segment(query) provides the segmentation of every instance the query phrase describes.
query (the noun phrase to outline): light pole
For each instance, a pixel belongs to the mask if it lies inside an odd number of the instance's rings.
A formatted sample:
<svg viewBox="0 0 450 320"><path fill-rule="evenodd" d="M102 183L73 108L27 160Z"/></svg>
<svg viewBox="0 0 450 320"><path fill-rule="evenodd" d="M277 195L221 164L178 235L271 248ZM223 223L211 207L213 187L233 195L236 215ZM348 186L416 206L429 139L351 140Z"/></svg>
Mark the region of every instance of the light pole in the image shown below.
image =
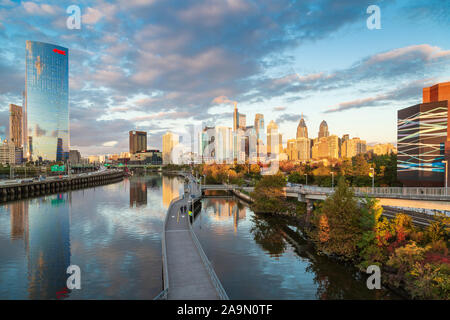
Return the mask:
<svg viewBox="0 0 450 320"><path fill-rule="evenodd" d="M309 176L306 174L304 174L306 178L306 187L308 184L307 178Z"/></svg>
<svg viewBox="0 0 450 320"><path fill-rule="evenodd" d="M371 170L372 180L372 194L374 194L374 168L372 167L369 169Z"/></svg>
<svg viewBox="0 0 450 320"><path fill-rule="evenodd" d="M441 162L445 163L445 195L447 195L447 191L448 175L448 162L449 161L445 160Z"/></svg>
<svg viewBox="0 0 450 320"><path fill-rule="evenodd" d="M332 178L332 187L334 190L334 172L331 172Z"/></svg>

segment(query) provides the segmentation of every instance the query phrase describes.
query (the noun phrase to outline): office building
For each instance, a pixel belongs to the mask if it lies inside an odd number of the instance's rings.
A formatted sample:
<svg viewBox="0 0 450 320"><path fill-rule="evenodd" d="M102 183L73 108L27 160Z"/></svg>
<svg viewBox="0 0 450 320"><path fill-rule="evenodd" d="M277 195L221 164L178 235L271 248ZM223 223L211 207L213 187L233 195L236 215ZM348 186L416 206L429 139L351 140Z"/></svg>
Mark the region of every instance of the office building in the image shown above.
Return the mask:
<svg viewBox="0 0 450 320"><path fill-rule="evenodd" d="M141 131L129 131L129 150L130 154L133 154L138 152L142 152L147 150L147 132Z"/></svg>
<svg viewBox="0 0 450 320"><path fill-rule="evenodd" d="M308 132L306 124L302 114L298 125L297 130L296 138L308 138Z"/></svg>
<svg viewBox="0 0 450 320"><path fill-rule="evenodd" d="M328 126L325 120L323 120L320 125L318 137L319 139L323 137L328 137L329 135Z"/></svg>
<svg viewBox="0 0 450 320"><path fill-rule="evenodd" d="M179 144L179 137L178 135L171 132L167 132L167 133L163 135L163 148L162 152L163 160L163 164L171 164L178 163L178 159L177 158L173 153L174 148Z"/></svg>
<svg viewBox="0 0 450 320"><path fill-rule="evenodd" d="M277 155L281 153L282 153L283 149L282 144L282 136L283 135L278 132L278 126L273 120L268 124L267 129L267 155L270 156L273 154Z"/></svg>
<svg viewBox="0 0 450 320"><path fill-rule="evenodd" d="M397 162L397 175L398 179L405 186L441 187L445 185L445 169L444 159L448 160L449 156L448 149L448 111L450 95L449 87L450 83L447 82L423 89L423 103L399 110L398 113L397 136L398 159Z"/></svg>
<svg viewBox="0 0 450 320"><path fill-rule="evenodd" d="M81 155L79 151L77 150L70 150L69 153L69 162L72 164L77 164L81 163Z"/></svg>
<svg viewBox="0 0 450 320"><path fill-rule="evenodd" d="M32 161L39 160L64 161L68 159L69 153L69 106L68 102L69 76L69 49L59 46L42 42L26 41L26 64L25 87L25 107L27 118L27 128L22 128L28 132L28 145L24 148Z"/></svg>
<svg viewBox="0 0 450 320"><path fill-rule="evenodd" d="M15 146L15 144L11 141L6 140L2 142L4 143L0 143L0 163L3 164L20 164L22 163L23 153L23 149Z"/></svg>

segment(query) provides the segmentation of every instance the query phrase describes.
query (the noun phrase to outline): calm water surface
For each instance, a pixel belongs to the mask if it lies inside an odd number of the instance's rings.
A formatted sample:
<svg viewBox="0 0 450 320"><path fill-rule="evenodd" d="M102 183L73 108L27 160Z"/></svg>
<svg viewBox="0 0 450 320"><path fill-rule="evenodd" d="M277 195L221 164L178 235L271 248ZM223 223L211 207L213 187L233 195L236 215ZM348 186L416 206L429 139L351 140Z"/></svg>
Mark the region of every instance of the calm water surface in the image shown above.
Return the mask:
<svg viewBox="0 0 450 320"><path fill-rule="evenodd" d="M115 184L51 195L38 198L11 202L0 206L0 299L153 299L162 289L161 234L165 214L171 200L181 194L184 182L179 178L154 174L145 176L136 176ZM194 228L224 287L231 299L374 299L391 298L384 290L370 291L365 288L365 279L359 279L355 271L314 254L295 227L282 220L257 216L248 207L234 199L215 199L202 199L202 210L194 224ZM78 265L81 270L81 289L72 291L65 295L60 292L65 290L67 277L66 270L69 265Z"/></svg>

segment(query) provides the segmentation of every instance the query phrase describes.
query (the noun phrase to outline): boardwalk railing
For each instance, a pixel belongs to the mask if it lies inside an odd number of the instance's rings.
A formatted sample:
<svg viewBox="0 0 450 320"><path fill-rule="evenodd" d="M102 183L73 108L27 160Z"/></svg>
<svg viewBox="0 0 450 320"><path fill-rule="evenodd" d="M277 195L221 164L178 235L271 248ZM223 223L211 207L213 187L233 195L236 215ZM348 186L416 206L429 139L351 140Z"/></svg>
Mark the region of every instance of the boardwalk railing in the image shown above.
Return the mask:
<svg viewBox="0 0 450 320"><path fill-rule="evenodd" d="M156 296L153 300L166 300L167 298L168 293L169 289L169 280L167 262L166 240L165 239L166 234L165 231L166 224L168 219L170 210L174 203L178 201L184 197L177 197L172 200L169 206L163 225L163 230L161 239L162 243L162 251L163 273L163 280L164 286L163 291Z"/></svg>
<svg viewBox="0 0 450 320"><path fill-rule="evenodd" d="M200 243L192 228L191 223L188 223L194 244L195 244L202 260L202 261L206 268L210 276L212 282L221 300L229 300L229 298L224 289L213 268L209 260L204 252Z"/></svg>

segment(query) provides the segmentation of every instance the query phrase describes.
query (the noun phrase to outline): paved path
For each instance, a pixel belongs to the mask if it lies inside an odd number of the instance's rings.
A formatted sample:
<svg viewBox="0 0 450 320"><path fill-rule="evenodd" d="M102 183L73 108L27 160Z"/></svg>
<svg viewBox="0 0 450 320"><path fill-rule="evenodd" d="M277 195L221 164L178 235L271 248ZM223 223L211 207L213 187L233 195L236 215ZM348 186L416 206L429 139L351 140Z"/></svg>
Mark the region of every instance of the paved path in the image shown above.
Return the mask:
<svg viewBox="0 0 450 320"><path fill-rule="evenodd" d="M169 281L168 300L218 300L220 297L213 283L210 275L205 265L195 244L190 228L188 214L180 211L181 206L188 206L187 201L189 193L185 193L185 198L177 201L172 204L169 210L165 230L165 235L168 275ZM192 191L198 191L198 186L192 183L191 188Z"/></svg>

